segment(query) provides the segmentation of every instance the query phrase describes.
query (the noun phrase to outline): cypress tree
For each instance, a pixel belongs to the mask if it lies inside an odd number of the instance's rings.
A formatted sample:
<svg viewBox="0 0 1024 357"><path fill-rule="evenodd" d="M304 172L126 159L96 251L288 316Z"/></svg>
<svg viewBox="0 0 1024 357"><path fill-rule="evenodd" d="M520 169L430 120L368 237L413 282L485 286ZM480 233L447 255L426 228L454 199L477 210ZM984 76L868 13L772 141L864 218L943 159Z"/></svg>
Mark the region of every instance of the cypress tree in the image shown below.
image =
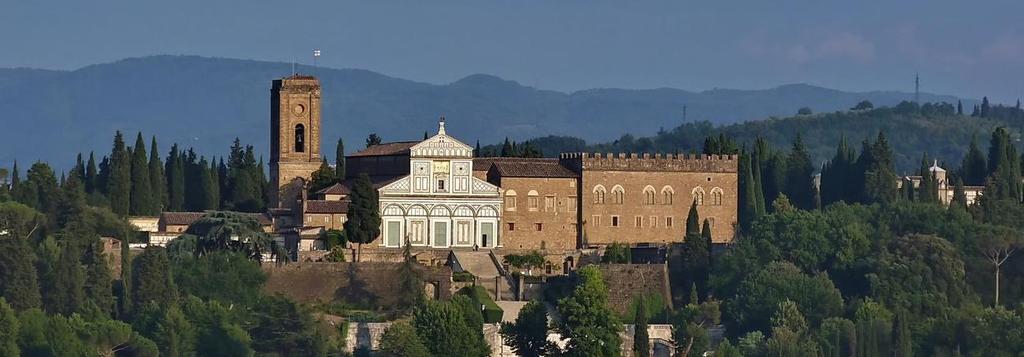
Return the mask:
<svg viewBox="0 0 1024 357"><path fill-rule="evenodd" d="M175 144L172 146L165 164L165 172L167 184L168 199L167 210L174 211L180 211L184 209L185 193L185 182L183 162L178 146Z"/></svg>
<svg viewBox="0 0 1024 357"><path fill-rule="evenodd" d="M356 261L359 261L362 244L366 244L372 242L380 233L380 228L381 220L379 212L379 204L377 195L377 191L373 189L369 176L365 173L361 173L355 182L350 197L349 209L347 213L347 219L344 225L344 231L349 242L353 242L358 244Z"/></svg>
<svg viewBox="0 0 1024 357"><path fill-rule="evenodd" d="M986 160L984 154L978 149L976 135L972 135L972 137L969 149L962 162L961 167L962 175L966 184L973 185L983 185L988 174L988 170L986 166Z"/></svg>
<svg viewBox="0 0 1024 357"><path fill-rule="evenodd" d="M903 313L897 313L894 318L892 336L894 352L893 357L909 357L913 356L912 347L912 337L905 317Z"/></svg>
<svg viewBox="0 0 1024 357"><path fill-rule="evenodd" d="M959 99L957 105L957 115L961 116L965 113L963 113L963 108L962 103Z"/></svg>
<svg viewBox="0 0 1024 357"><path fill-rule="evenodd" d="M513 156L513 148L511 143L508 137L506 137L501 150L500 155L502 157L508 157Z"/></svg>
<svg viewBox="0 0 1024 357"><path fill-rule="evenodd" d="M151 137L150 156L148 165L151 189L154 203L152 207L154 208L154 214L164 210L168 203L168 195L166 178L164 172L164 165L161 161L155 136Z"/></svg>
<svg viewBox="0 0 1024 357"><path fill-rule="evenodd" d="M637 298L637 307L634 319L634 339L633 348L634 356L639 357L650 357L650 350L648 328L648 319L645 298L641 297Z"/></svg>
<svg viewBox="0 0 1024 357"><path fill-rule="evenodd" d="M211 158L209 170L208 170L210 179L209 188L210 192L209 203L212 209L220 209L220 204L221 200L220 193L220 182L219 171L216 159Z"/></svg>
<svg viewBox="0 0 1024 357"><path fill-rule="evenodd" d="M345 152L343 139L339 137L336 148L335 164L335 176L339 182L344 180L346 175L346 171Z"/></svg>
<svg viewBox="0 0 1024 357"><path fill-rule="evenodd" d="M809 210L814 208L813 166L810 161L810 157L802 141L801 135L799 133L794 140L792 149L787 159L787 167L785 183L783 192L788 196L793 204L800 209Z"/></svg>
<svg viewBox="0 0 1024 357"><path fill-rule="evenodd" d="M72 169L70 174L75 177L81 182L85 183L85 164L82 157L82 153L78 153L76 159L76 164Z"/></svg>
<svg viewBox="0 0 1024 357"><path fill-rule="evenodd" d="M980 117L987 118L989 115L991 111L991 107L989 101L986 96L984 96L982 102L980 110Z"/></svg>
<svg viewBox="0 0 1024 357"><path fill-rule="evenodd" d="M85 277L84 271L80 263L81 253L77 245L64 243L60 249L59 258L54 263L54 271L49 277L50 281L47 291L43 296L46 303L46 311L52 314L61 314L68 315L82 311L82 304L84 300L84 287Z"/></svg>
<svg viewBox="0 0 1024 357"><path fill-rule="evenodd" d="M335 170L328 165L326 158L323 158L319 169L311 174L311 181L309 184L309 191L311 194L325 188L329 187L339 181L335 175Z"/></svg>
<svg viewBox="0 0 1024 357"><path fill-rule="evenodd" d="M198 181L199 189L197 192L197 211L203 211L216 209L219 201L219 197L217 197L216 188L217 183L211 173L213 171L205 157L201 157L195 169L198 176Z"/></svg>
<svg viewBox="0 0 1024 357"><path fill-rule="evenodd" d="M481 155L481 149L480 142L478 139L476 142L475 148L473 153L474 157L480 157Z"/></svg>
<svg viewBox="0 0 1024 357"><path fill-rule="evenodd" d="M755 195L756 187L752 170L752 157L746 153L744 149L740 156L738 175L740 180L739 187L741 200L739 209L740 223L742 231L749 232L752 223L757 212L756 193Z"/></svg>
<svg viewBox="0 0 1024 357"><path fill-rule="evenodd" d="M921 177L921 181L918 187L917 198L918 201L928 203L934 203L938 201L937 192L938 187L935 176L930 169L926 152L922 157L921 165L918 172Z"/></svg>
<svg viewBox="0 0 1024 357"><path fill-rule="evenodd" d="M20 182L19 169L18 170L17 160L14 160L11 174L10 189L13 190L17 187Z"/></svg>
<svg viewBox="0 0 1024 357"><path fill-rule="evenodd" d="M33 254L27 237L7 237L0 240L0 298L5 299L14 309L19 311L40 306L41 298L36 267L33 261Z"/></svg>
<svg viewBox="0 0 1024 357"><path fill-rule="evenodd" d="M111 208L113 212L123 216L127 216L129 212L131 191L131 158L125 146L121 131L116 131L113 147L110 158L110 165L109 175L107 186Z"/></svg>
<svg viewBox="0 0 1024 357"><path fill-rule="evenodd" d="M132 149L131 171L130 208L129 210L131 214L140 215L154 215L156 211L152 187L150 184L150 170L144 141L140 132Z"/></svg>
<svg viewBox="0 0 1024 357"><path fill-rule="evenodd" d="M85 182L85 189L88 194L93 194L96 190L98 177L98 173L96 163L93 152L90 152L89 158L86 169Z"/></svg>
<svg viewBox="0 0 1024 357"><path fill-rule="evenodd" d="M863 173L862 203L878 203L887 204L892 202L897 196L895 170L893 164L892 152L883 134L880 130L875 142L869 145L867 141L858 161L859 170Z"/></svg>
<svg viewBox="0 0 1024 357"><path fill-rule="evenodd" d="M225 206L229 196L229 190L228 167L224 162L223 157L220 156L217 170L218 170L219 189L220 201L219 206L222 210Z"/></svg>
<svg viewBox="0 0 1024 357"><path fill-rule="evenodd" d="M758 155L755 151L751 158L751 165L753 177L754 189L755 211L752 218L752 222L755 221L766 214L766 206L760 160Z"/></svg>
<svg viewBox="0 0 1024 357"><path fill-rule="evenodd" d="M950 203L950 209L961 209L966 210L967 206L964 185L962 179L957 178L954 188L954 193Z"/></svg>
<svg viewBox="0 0 1024 357"><path fill-rule="evenodd" d="M104 155L98 166L99 171L96 180L95 186L95 191L100 193L109 198L109 185L111 169L109 157L105 156Z"/></svg>
<svg viewBox="0 0 1024 357"><path fill-rule="evenodd" d="M18 316L10 304L2 298L0 298L0 355L7 356L20 356L21 353L18 342L19 338L19 321Z"/></svg>
<svg viewBox="0 0 1024 357"><path fill-rule="evenodd" d="M133 263L132 286L132 300L136 311L148 304L155 303L161 306L166 306L176 301L176 292L172 278L170 261L165 249L161 247L151 246L145 249L142 254L135 258Z"/></svg>
<svg viewBox="0 0 1024 357"><path fill-rule="evenodd" d="M84 261L86 267L85 278L85 282L83 287L84 293L87 303L96 307L104 317L108 317L112 316L114 307L114 298L112 294L112 289L109 266L108 268L106 257L102 250L103 243L98 239L93 239L93 243L89 246L85 256Z"/></svg>

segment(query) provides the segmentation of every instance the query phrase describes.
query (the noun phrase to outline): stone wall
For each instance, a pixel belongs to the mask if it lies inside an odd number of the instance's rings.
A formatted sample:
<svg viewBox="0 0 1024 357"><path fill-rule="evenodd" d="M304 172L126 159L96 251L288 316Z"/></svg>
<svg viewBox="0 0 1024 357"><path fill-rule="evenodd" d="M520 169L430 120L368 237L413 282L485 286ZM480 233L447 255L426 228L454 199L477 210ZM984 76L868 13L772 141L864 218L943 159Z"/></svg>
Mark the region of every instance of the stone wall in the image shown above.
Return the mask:
<svg viewBox="0 0 1024 357"><path fill-rule="evenodd" d="M574 250L577 246L577 223L578 211L577 178L546 178L502 177L499 184L503 191L504 202L502 216L501 240L503 248L515 250ZM531 202L537 204L531 207ZM532 192L536 196L529 196ZM509 205L514 201L514 206ZM550 207L547 203L553 203Z"/></svg>
<svg viewBox="0 0 1024 357"><path fill-rule="evenodd" d="M671 304L671 298L668 271L666 265L660 264L597 264L608 287L609 295L609 305L617 314L622 315L626 313L635 298L647 295L656 295L661 296L666 304Z"/></svg>
<svg viewBox="0 0 1024 357"><path fill-rule="evenodd" d="M269 294L280 293L300 303L328 302L337 299L347 299L350 294L359 294L361 298L381 306L390 306L396 304L398 287L398 263L373 263L367 262L349 263L301 262L281 266L265 265L264 270L269 276L263 290ZM423 267L423 273L427 284L425 293L433 291L431 298L447 299L453 295L450 269L443 267Z"/></svg>

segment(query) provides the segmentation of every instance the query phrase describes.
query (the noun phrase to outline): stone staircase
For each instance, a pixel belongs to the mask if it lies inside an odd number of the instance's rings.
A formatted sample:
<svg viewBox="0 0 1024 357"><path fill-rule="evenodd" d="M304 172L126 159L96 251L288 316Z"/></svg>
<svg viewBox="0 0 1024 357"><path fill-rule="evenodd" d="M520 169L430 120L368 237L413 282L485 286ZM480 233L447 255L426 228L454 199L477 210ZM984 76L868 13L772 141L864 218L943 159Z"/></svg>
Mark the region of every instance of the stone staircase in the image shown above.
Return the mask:
<svg viewBox="0 0 1024 357"><path fill-rule="evenodd" d="M489 251L459 251L453 250L450 254L450 264L456 272L460 271L466 271L471 273L477 277L477 285L483 286L493 298L497 301L514 299L514 291L510 283L508 278L497 263L496 259Z"/></svg>

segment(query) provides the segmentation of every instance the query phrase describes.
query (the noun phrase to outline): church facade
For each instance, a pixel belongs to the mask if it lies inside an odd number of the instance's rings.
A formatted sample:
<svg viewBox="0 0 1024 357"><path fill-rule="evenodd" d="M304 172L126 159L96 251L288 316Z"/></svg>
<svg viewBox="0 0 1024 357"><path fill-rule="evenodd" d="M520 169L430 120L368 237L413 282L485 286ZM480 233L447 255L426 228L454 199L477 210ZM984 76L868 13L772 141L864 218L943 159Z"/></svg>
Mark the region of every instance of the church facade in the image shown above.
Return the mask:
<svg viewBox="0 0 1024 357"><path fill-rule="evenodd" d="M382 223L380 246L390 248L399 248L406 242L414 246L438 248L462 247L469 248L497 248L501 246L499 231L501 204L500 191L498 187L473 176L473 148L447 135L442 117L437 135L409 147L408 174L378 188L380 212Z"/></svg>
<svg viewBox="0 0 1024 357"><path fill-rule="evenodd" d="M342 228L348 208L348 195L355 177L367 173L378 195L381 224L379 238L363 248L396 250L407 244L422 249L496 249L506 253L535 250L557 255L618 243L640 246L663 245L683 242L687 212L695 204L701 219L710 222L713 243L733 242L738 209L737 156L563 153L557 158L516 158L474 157L474 149L447 133L444 118L439 121L437 134L424 140L375 144L346 156L346 178L337 184L314 193L307 192L311 174L320 166L320 86L314 77L294 76L273 82L271 116L271 178L276 189L271 195L276 228L294 250L324 250L323 232Z"/></svg>

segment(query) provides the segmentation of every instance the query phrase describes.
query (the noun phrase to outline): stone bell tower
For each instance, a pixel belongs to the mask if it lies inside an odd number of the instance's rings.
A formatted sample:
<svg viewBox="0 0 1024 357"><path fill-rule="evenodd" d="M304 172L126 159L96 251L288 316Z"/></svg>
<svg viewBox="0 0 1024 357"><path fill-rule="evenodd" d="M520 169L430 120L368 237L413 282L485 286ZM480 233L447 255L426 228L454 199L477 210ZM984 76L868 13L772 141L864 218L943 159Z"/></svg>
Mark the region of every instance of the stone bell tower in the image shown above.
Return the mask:
<svg viewBox="0 0 1024 357"><path fill-rule="evenodd" d="M275 190L270 194L271 208L294 208L303 190L302 181L309 182L312 173L318 169L321 163L320 148L321 122L321 94L319 81L315 77L306 75L293 75L282 79L274 80L271 89L271 116L270 133L271 137L270 176L272 186Z"/></svg>

